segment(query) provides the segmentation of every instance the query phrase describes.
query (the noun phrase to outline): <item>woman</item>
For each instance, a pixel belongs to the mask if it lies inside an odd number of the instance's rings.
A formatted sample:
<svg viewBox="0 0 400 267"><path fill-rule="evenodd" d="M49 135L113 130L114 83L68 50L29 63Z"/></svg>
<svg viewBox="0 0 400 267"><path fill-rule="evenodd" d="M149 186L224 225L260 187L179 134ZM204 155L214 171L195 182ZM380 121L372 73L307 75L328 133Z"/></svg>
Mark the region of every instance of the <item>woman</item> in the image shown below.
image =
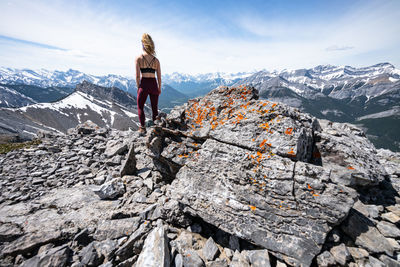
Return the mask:
<svg viewBox="0 0 400 267"><path fill-rule="evenodd" d="M158 117L158 98L161 93L161 71L160 64L159 60L155 56L155 48L154 43L150 35L145 32L142 37L142 42L143 54L137 57L135 61L136 67L136 81L138 90L137 93L137 100L139 120L141 125L139 128L139 133L142 135L146 133L145 122L144 104L145 104L148 95L150 95L150 99L152 108L152 115L153 123ZM155 74L157 72L157 79L156 81Z"/></svg>

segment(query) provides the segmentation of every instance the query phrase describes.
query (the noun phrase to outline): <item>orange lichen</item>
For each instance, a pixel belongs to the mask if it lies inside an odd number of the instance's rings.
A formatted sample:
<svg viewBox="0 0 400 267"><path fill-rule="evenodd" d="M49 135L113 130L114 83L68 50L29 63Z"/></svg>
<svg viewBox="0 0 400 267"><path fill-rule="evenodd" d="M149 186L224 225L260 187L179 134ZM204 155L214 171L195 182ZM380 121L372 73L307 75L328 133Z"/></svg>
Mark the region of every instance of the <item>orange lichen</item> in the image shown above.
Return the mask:
<svg viewBox="0 0 400 267"><path fill-rule="evenodd" d="M257 210L256 209L256 207L251 205L249 205L250 209L253 211Z"/></svg>
<svg viewBox="0 0 400 267"><path fill-rule="evenodd" d="M355 168L351 166L349 166L348 169L350 170L354 170Z"/></svg>
<svg viewBox="0 0 400 267"><path fill-rule="evenodd" d="M259 146L261 147L265 147L263 146L265 145L267 141L268 140L264 139Z"/></svg>
<svg viewBox="0 0 400 267"><path fill-rule="evenodd" d="M288 128L285 130L285 134L290 135L292 134L293 128Z"/></svg>

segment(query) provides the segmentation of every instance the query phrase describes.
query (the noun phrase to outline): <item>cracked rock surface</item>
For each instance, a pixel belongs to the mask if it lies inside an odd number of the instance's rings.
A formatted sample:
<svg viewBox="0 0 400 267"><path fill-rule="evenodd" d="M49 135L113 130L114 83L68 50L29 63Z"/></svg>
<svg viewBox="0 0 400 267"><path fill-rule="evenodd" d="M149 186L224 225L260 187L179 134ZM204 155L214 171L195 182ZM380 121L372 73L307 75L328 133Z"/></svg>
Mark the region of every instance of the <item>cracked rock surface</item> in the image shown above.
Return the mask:
<svg viewBox="0 0 400 267"><path fill-rule="evenodd" d="M0 266L267 266L330 266L341 265L354 266L399 264L400 182L400 154L384 150L377 151L360 130L352 125L319 120L282 104L258 100L256 89L241 86L217 88L204 97L191 100L185 105L177 107L156 126L148 129L146 136L139 136L137 132L125 132L101 128L89 122L69 130L67 135L41 133L41 145L28 149L16 150L0 156Z"/></svg>

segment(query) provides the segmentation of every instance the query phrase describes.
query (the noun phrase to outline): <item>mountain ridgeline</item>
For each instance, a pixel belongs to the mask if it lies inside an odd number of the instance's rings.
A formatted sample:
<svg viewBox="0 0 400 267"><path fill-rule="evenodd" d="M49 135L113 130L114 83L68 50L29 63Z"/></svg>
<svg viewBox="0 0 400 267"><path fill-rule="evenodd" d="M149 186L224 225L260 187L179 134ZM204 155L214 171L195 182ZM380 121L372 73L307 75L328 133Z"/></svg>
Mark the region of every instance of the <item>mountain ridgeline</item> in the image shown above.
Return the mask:
<svg viewBox="0 0 400 267"><path fill-rule="evenodd" d="M347 122L355 124L363 129L366 133L368 138L379 148L385 148L395 151L400 151L400 137L398 133L400 129L400 71L388 63L382 63L367 67L357 68L349 66L342 66L322 65L309 69L287 70L270 72L264 71L231 74L219 73L214 73L191 75L176 73L163 75L163 91L159 100L159 105L161 109L167 112L177 105L183 104L190 98L204 95L217 86L248 84L259 90L261 98L284 103L311 114L316 117L338 122ZM117 75L98 76L90 75L75 70L61 71L47 71L19 70L7 68L0 68L0 107L11 107L15 108L42 102L57 102L70 94L78 83L85 81L104 87L117 87L136 96L136 82L132 79Z"/></svg>

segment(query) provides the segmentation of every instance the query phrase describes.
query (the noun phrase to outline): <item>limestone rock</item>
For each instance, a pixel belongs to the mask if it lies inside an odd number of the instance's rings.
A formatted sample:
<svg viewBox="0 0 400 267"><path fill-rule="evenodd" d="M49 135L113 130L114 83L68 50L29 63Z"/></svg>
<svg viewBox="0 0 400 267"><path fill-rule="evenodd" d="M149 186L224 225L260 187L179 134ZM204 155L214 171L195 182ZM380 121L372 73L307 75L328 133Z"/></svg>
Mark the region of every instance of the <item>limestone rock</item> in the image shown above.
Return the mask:
<svg viewBox="0 0 400 267"><path fill-rule="evenodd" d="M164 227L160 226L151 231L145 241L142 252L141 252L135 266L143 266L166 267L170 266L170 254L168 244L168 239L165 232Z"/></svg>
<svg viewBox="0 0 400 267"><path fill-rule="evenodd" d="M127 151L128 147L127 144L118 140L111 140L107 142L106 147L104 154L108 157L110 158L116 155L121 154L122 154Z"/></svg>
<svg viewBox="0 0 400 267"><path fill-rule="evenodd" d="M58 266L62 267L67 265L67 261L71 250L70 249L67 244L62 246L53 248L49 250L43 252L23 262L20 266L23 267L47 267Z"/></svg>
<svg viewBox="0 0 400 267"><path fill-rule="evenodd" d="M198 267L204 267L205 265L203 261L197 253L196 251L192 250L188 250L187 252L183 254L183 266Z"/></svg>
<svg viewBox="0 0 400 267"><path fill-rule="evenodd" d="M90 134L94 132L100 128L99 126L92 122L92 121L89 120L85 122L76 126L75 129L78 134Z"/></svg>
<svg viewBox="0 0 400 267"><path fill-rule="evenodd" d="M123 218L125 219L111 220L105 220L99 223L97 227L96 231L93 236L97 240L115 239L119 238L123 236L129 236L138 228L140 219L138 218Z"/></svg>
<svg viewBox="0 0 400 267"><path fill-rule="evenodd" d="M335 259L332 254L328 251L324 251L324 252L319 255L318 254L317 260L318 266L324 267L331 266L335 266L336 263Z"/></svg>
<svg viewBox="0 0 400 267"><path fill-rule="evenodd" d="M141 250L143 244L142 242L144 239L150 228L150 224L146 221L146 222L142 223L139 227L128 239L115 253L115 255L120 259L118 260L122 261L126 260L131 257L135 254L139 254Z"/></svg>
<svg viewBox="0 0 400 267"><path fill-rule="evenodd" d="M352 257L356 260L366 258L370 255L369 254L366 250L362 248L352 247L348 247L348 249Z"/></svg>
<svg viewBox="0 0 400 267"><path fill-rule="evenodd" d="M384 266L393 267L400 267L400 262L387 256L388 255L382 255L379 257L380 261L381 261L386 265Z"/></svg>
<svg viewBox="0 0 400 267"><path fill-rule="evenodd" d="M342 230L354 240L356 245L362 246L364 248L373 253L386 253L393 254L393 248L386 238L377 230L372 222L366 217L360 213L355 210L352 210L349 215L345 222L341 226Z"/></svg>
<svg viewBox="0 0 400 267"><path fill-rule="evenodd" d="M257 250L253 251L249 251L248 254L249 259L252 267L271 267L270 259L268 250Z"/></svg>
<svg viewBox="0 0 400 267"><path fill-rule="evenodd" d="M382 218L394 224L398 223L399 221L400 223L400 216L398 216L394 213L393 212L390 212L382 214Z"/></svg>
<svg viewBox="0 0 400 267"><path fill-rule="evenodd" d="M185 211L202 218L206 221L242 238L247 239L270 250L290 256L297 255L296 260L306 265L310 264L313 258L319 251L332 224L340 222L347 214L354 201L355 195L354 191L348 188L328 182L329 173L321 167L298 162L294 164L291 160L275 156L260 162L256 172L248 157L251 151L209 139L202 146L196 157L181 168L172 184L172 196L186 206Z"/></svg>
<svg viewBox="0 0 400 267"><path fill-rule="evenodd" d="M213 261L217 255L217 254L219 251L218 247L217 246L212 238L213 237L210 237L205 244L205 245L203 248L203 254L205 258L209 261Z"/></svg>
<svg viewBox="0 0 400 267"><path fill-rule="evenodd" d="M95 193L102 199L114 199L124 194L125 192L125 187L123 181L119 178L115 178L110 181L105 183L98 188L94 188L93 191Z"/></svg>
<svg viewBox="0 0 400 267"><path fill-rule="evenodd" d="M391 223L384 221L382 221L377 224L377 226L378 230L386 237L394 237L396 238L400 237L400 229L395 225Z"/></svg>
<svg viewBox="0 0 400 267"><path fill-rule="evenodd" d="M344 244L340 244L340 245L333 247L330 251L333 256L335 259L335 261L341 265L345 265L347 261L348 261L351 259L351 255L348 249L347 248Z"/></svg>
<svg viewBox="0 0 400 267"><path fill-rule="evenodd" d="M126 175L135 175L137 171L136 166L136 161L134 148L134 143L131 143L127 156L126 160L123 162L121 170L121 177L122 177Z"/></svg>

